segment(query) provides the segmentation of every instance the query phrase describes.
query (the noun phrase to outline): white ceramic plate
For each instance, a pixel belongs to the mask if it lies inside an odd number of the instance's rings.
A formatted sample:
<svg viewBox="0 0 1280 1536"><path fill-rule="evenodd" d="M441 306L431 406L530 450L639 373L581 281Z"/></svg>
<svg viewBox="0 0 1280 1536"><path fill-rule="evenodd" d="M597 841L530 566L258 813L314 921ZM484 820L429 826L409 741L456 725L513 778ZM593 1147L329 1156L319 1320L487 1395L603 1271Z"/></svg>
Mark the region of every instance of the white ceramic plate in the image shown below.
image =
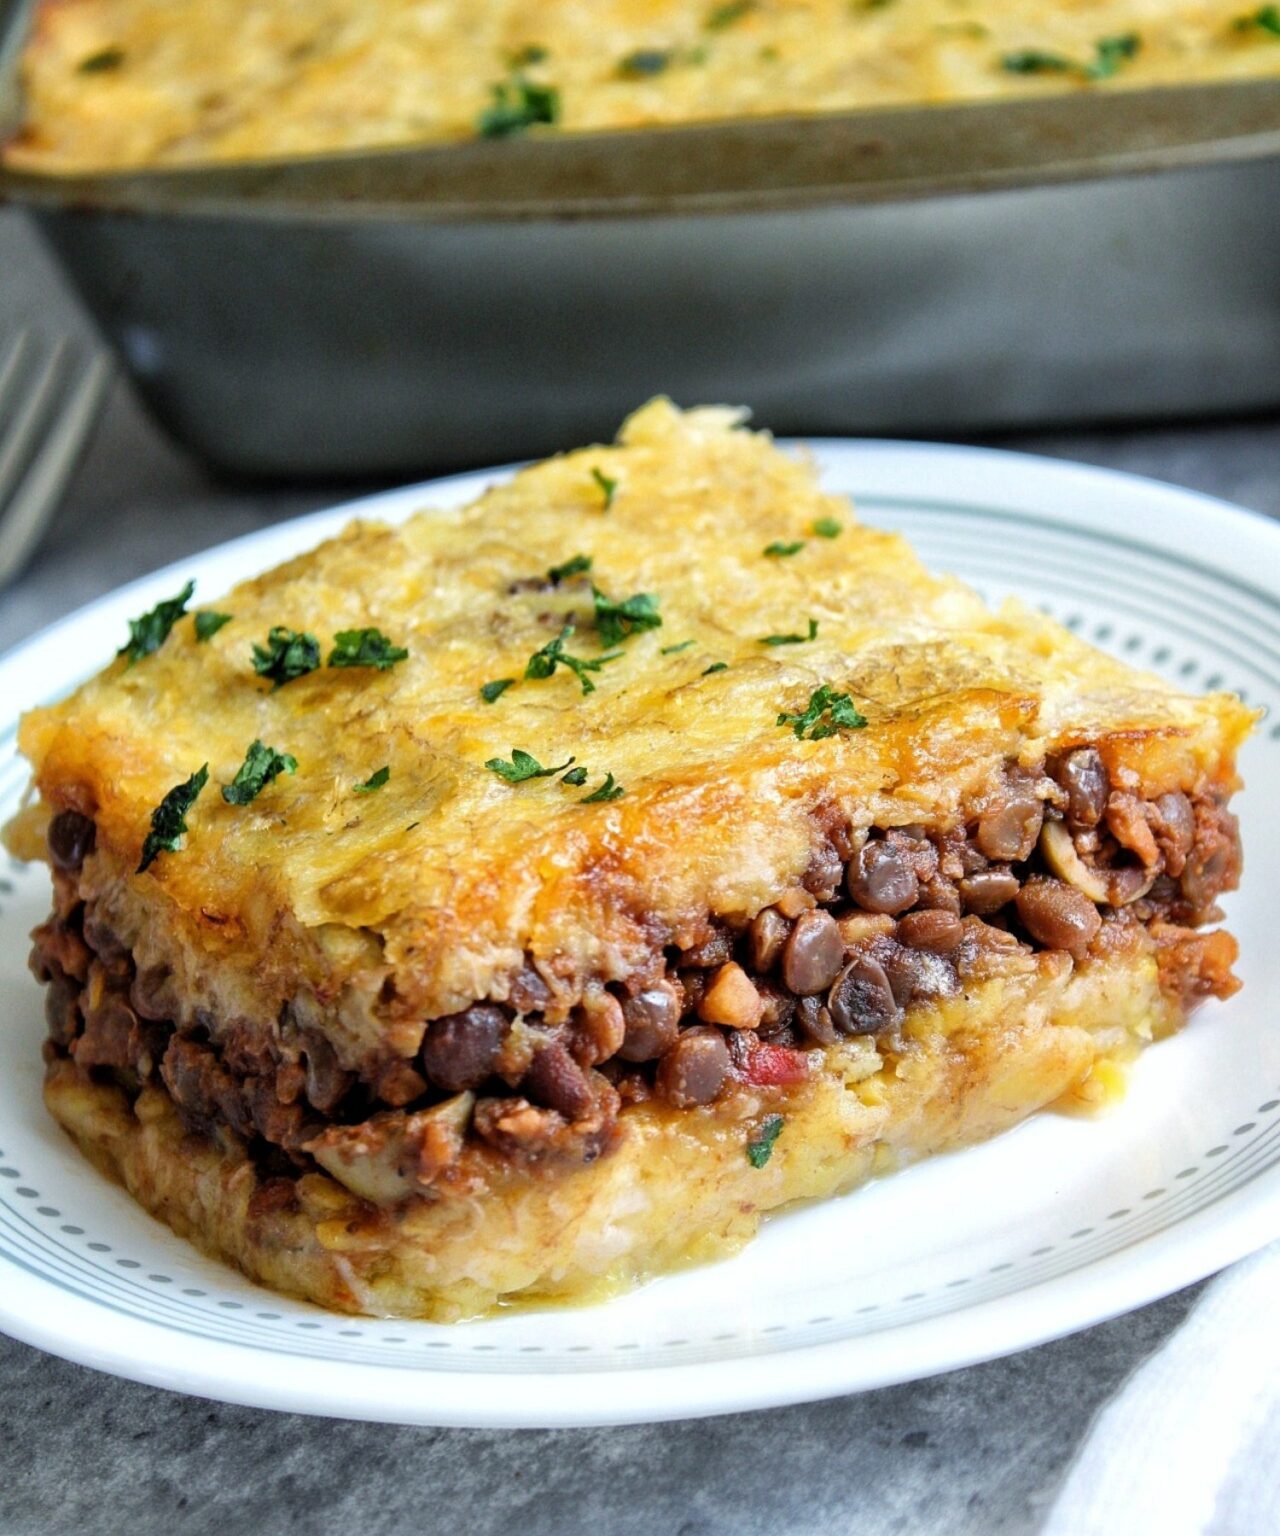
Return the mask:
<svg viewBox="0 0 1280 1536"><path fill-rule="evenodd" d="M1100 1122L1045 1115L990 1144L913 1168L844 1198L774 1218L751 1248L731 1261L666 1279L598 1308L520 1313L456 1328L339 1317L273 1295L195 1253L92 1171L45 1115L40 1100L41 993L26 972L27 932L47 910L47 875L15 866L0 873L0 1327L45 1349L128 1377L217 1398L305 1412L431 1424L549 1426L689 1417L816 1398L907 1380L1009 1352L1093 1323L1198 1279L1280 1234L1280 1037L1273 1016L1280 975L1272 879L1280 861L1280 823L1268 799L1280 762L1280 527L1201 496L1099 470L987 451L894 444L825 442L814 445L830 487L855 495L864 520L904 530L933 566L958 572L992 598L1015 590L1097 643L1199 690L1225 686L1273 709L1243 757L1250 788L1240 799L1249 872L1228 913L1242 944L1245 991L1226 1004L1208 1004L1184 1033L1141 1058L1125 1105ZM140 581L69 618L0 661L0 817L14 809L25 777L14 755L14 724L20 709L59 694L103 663L120 643L127 619L196 576L199 602L333 532L356 512L397 519L422 506L467 500L494 476L473 475L397 492L249 536Z"/></svg>

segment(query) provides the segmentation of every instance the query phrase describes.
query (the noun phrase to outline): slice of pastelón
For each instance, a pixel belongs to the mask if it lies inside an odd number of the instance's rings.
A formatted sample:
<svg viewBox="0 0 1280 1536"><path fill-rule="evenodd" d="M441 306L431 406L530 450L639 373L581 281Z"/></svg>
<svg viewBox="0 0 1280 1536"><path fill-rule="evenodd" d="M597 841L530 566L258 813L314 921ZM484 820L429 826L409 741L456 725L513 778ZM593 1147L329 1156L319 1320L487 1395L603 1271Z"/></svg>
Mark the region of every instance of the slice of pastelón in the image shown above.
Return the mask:
<svg viewBox="0 0 1280 1536"><path fill-rule="evenodd" d="M660 399L632 416L617 442L539 463L461 510L428 510L397 528L365 523L194 611L177 599L134 622L123 654L63 703L28 714L20 732L38 796L9 831L15 847L47 838L54 912L35 935L34 969L48 987L47 1104L89 1156L176 1230L265 1283L341 1310L454 1319L512 1299L591 1297L742 1243L774 1207L847 1189L874 1171L992 1134L1055 1100L1103 1097L1115 1062L1177 1027L1200 998L1233 991L1234 941L1208 925L1239 871L1234 758L1253 717L1235 696L1192 697L1094 650L1055 623L1014 604L993 612L960 583L928 574L901 538L858 524L847 502L820 493L813 471L719 408L681 412Z"/></svg>

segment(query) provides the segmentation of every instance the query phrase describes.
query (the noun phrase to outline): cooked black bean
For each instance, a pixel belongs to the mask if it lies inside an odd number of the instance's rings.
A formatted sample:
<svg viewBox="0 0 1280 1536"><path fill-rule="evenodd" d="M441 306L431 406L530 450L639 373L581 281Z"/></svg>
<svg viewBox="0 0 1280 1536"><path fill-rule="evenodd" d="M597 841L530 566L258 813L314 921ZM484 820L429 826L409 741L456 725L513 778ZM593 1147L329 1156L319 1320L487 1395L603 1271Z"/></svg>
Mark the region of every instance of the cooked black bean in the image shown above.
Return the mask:
<svg viewBox="0 0 1280 1536"><path fill-rule="evenodd" d="M663 1056L658 1066L656 1086L660 1095L676 1108L687 1108L711 1103L720 1093L730 1069L729 1049L719 1031L714 1028L699 1026L684 1031L676 1042Z"/></svg>
<svg viewBox="0 0 1280 1536"><path fill-rule="evenodd" d="M523 1090L533 1102L556 1110L570 1120L580 1119L589 1113L594 1102L589 1079L581 1067L575 1062L563 1043L557 1040L551 1040L537 1048L521 1085Z"/></svg>
<svg viewBox="0 0 1280 1536"><path fill-rule="evenodd" d="M704 969L715 969L728 961L732 955L732 940L726 932L716 932L700 944L694 946L683 952L680 957L682 965Z"/></svg>
<svg viewBox="0 0 1280 1536"><path fill-rule="evenodd" d="M813 849L808 866L802 879L804 889L821 901L830 901L839 889L844 873L844 866L837 848L828 840Z"/></svg>
<svg viewBox="0 0 1280 1536"><path fill-rule="evenodd" d="M829 911L817 910L800 915L783 951L782 960L782 977L786 986L798 996L814 995L828 990L843 965L844 947L839 928Z"/></svg>
<svg viewBox="0 0 1280 1536"><path fill-rule="evenodd" d="M1091 828L1097 825L1105 810L1110 791L1109 775L1100 755L1094 748L1080 748L1069 753L1060 766L1056 776L1059 783L1068 794L1068 818L1074 827Z"/></svg>
<svg viewBox="0 0 1280 1536"><path fill-rule="evenodd" d="M828 1008L835 1026L845 1034L874 1033L892 1024L897 1017L898 1009L889 980L883 967L868 956L859 956L848 965L834 983L828 997Z"/></svg>
<svg viewBox="0 0 1280 1536"><path fill-rule="evenodd" d="M948 995L956 989L956 973L952 962L941 955L922 949L912 949L892 942L878 953L895 1001L900 1008L906 1009L918 1002Z"/></svg>
<svg viewBox="0 0 1280 1536"><path fill-rule="evenodd" d="M624 1060L635 1062L654 1060L663 1055L674 1043L678 1034L681 1011L679 999L673 986L664 980L623 1001L622 1008L626 1031L618 1053Z"/></svg>
<svg viewBox="0 0 1280 1536"><path fill-rule="evenodd" d="M899 942L912 948L939 953L948 953L957 948L963 936L964 929L959 917L950 911L939 909L924 909L905 914L899 921L897 935Z"/></svg>
<svg viewBox="0 0 1280 1536"><path fill-rule="evenodd" d="M510 1026L506 1016L499 1008L486 1004L476 1004L457 1014L433 1021L427 1026L421 1050L423 1066L431 1081L451 1092L474 1088L492 1074L495 1062Z"/></svg>
<svg viewBox="0 0 1280 1536"><path fill-rule="evenodd" d="M979 820L976 833L976 842L984 856L993 861L1017 862L1026 859L1034 849L1043 820L1043 803L1028 791L1016 790L1009 793L1002 803L983 814Z"/></svg>
<svg viewBox="0 0 1280 1536"><path fill-rule="evenodd" d="M968 876L960 882L959 890L966 911L982 917L997 912L1018 895L1019 883L1017 877L1007 870L988 870L977 872Z"/></svg>
<svg viewBox="0 0 1280 1536"><path fill-rule="evenodd" d="M1047 948L1067 951L1079 957L1101 929L1101 918L1096 906L1089 898L1064 882L1050 877L1036 876L1027 882L1018 893L1016 903L1019 918L1032 937Z"/></svg>
<svg viewBox="0 0 1280 1536"><path fill-rule="evenodd" d="M57 869L66 874L74 874L79 871L85 859L95 849L96 829L92 820L73 810L65 810L52 817L47 832L47 843L52 862Z"/></svg>
<svg viewBox="0 0 1280 1536"><path fill-rule="evenodd" d="M757 979L755 983L763 1005L763 1011L757 1029L761 1036L772 1037L788 1027L797 1006L797 999L789 992L769 981Z"/></svg>
<svg viewBox="0 0 1280 1536"><path fill-rule="evenodd" d="M824 1045L834 1044L838 1036L830 1011L821 1000L815 997L799 999L793 1018L793 1025L808 1042Z"/></svg>
<svg viewBox="0 0 1280 1536"><path fill-rule="evenodd" d="M867 842L849 865L847 887L850 895L863 909L879 913L898 914L915 904L918 892L918 878L901 849L883 841Z"/></svg>
<svg viewBox="0 0 1280 1536"><path fill-rule="evenodd" d="M763 909L753 920L748 933L748 947L752 969L758 974L763 975L771 969L781 952L790 931L790 925L774 907Z"/></svg>

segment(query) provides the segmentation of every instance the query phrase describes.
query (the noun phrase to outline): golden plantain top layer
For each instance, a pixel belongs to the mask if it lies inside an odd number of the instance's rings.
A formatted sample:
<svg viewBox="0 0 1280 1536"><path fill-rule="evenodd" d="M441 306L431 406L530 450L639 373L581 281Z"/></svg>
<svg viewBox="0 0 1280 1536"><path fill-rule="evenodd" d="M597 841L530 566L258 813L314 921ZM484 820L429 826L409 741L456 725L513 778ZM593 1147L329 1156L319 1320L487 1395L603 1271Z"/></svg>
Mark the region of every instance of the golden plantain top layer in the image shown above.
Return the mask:
<svg viewBox="0 0 1280 1536"><path fill-rule="evenodd" d="M582 449L533 466L461 510L426 510L396 528L367 522L223 596L201 593L153 653L117 659L63 702L28 714L20 732L45 808L77 808L97 820L96 885L154 949L194 953L208 974L230 966L242 979L236 1007L264 1018L303 989L337 1012L354 987L387 1025L447 1014L480 997L502 998L523 963L535 964L567 1008L589 987L660 967L664 945L696 942L710 915L749 918L800 879L831 815L866 825L954 825L996 790L1010 762L1037 765L1053 750L1089 742L1100 746L1115 780L1151 793L1232 779L1234 753L1254 717L1235 696L1190 697L1093 649L1051 620L1013 603L993 613L960 582L927 574L902 538L857 523L846 501L822 493L812 468L718 407L683 412L658 399L629 418L616 445ZM161 798L207 763L210 780L187 814L185 837L136 873ZM254 669L273 629L313 637L315 668L277 686ZM223 799L254 741L297 760L242 805ZM326 665L340 632L371 629L408 656L382 667ZM559 772L515 782L519 752ZM231 616L202 641L197 611ZM512 679L489 703L480 689Z"/></svg>

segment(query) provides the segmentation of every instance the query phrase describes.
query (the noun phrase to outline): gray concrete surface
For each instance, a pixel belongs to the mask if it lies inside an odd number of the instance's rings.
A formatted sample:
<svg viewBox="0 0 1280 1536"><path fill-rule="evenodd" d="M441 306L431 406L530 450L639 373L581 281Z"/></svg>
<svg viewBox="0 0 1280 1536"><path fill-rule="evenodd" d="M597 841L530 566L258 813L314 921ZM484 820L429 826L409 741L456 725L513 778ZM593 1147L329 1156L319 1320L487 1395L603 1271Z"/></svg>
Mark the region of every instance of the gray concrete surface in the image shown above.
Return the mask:
<svg viewBox="0 0 1280 1536"><path fill-rule="evenodd" d="M109 1379L0 1337L0 1536L134 1536L357 1532L362 1536L448 1530L462 1536L568 1536L581 1531L606 1536L887 1536L1005 1536L1032 1532L1093 1416L1130 1372L1174 1330L1196 1297L1195 1288L1077 1336L937 1379L826 1403L702 1422L614 1430L510 1433L423 1430L316 1420L223 1406ZM121 387L42 552L18 586L0 595L0 651L119 582L208 545L338 499L336 488L258 489L220 485L162 441ZM1280 423L1258 421L1017 438L1007 445L1127 469L1202 489L1280 516ZM79 329L85 323L26 229L11 213L0 213L0 328L34 318L52 328Z"/></svg>

